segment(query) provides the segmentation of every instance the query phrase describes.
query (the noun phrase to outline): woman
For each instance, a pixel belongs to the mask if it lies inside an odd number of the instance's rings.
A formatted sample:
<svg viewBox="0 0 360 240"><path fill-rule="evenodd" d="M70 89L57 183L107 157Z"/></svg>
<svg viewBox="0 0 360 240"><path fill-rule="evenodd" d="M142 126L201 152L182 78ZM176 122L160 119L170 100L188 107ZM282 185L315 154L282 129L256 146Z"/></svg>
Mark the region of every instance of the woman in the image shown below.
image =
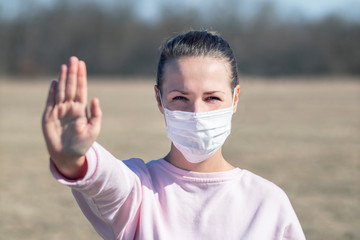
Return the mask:
<svg viewBox="0 0 360 240"><path fill-rule="evenodd" d="M168 137L172 140L171 149L165 157L145 164L141 159L135 158L120 162L95 141L100 131L101 113L99 99L93 99L90 106L91 116L87 117L86 111L87 95L85 63L74 57L70 58L68 66L62 65L58 82L52 82L43 118L43 132L51 160L51 170L56 179L61 183L71 187L74 195L81 209L99 234L105 239L305 239L304 235L295 213L285 193L272 183L245 170L237 168L226 162L220 149L230 132L232 114L236 111L240 89L236 63L232 50L226 41L216 34L205 31L189 31L167 41L162 50L158 66L157 83L155 87L155 94L160 112L164 114Z"/></svg>

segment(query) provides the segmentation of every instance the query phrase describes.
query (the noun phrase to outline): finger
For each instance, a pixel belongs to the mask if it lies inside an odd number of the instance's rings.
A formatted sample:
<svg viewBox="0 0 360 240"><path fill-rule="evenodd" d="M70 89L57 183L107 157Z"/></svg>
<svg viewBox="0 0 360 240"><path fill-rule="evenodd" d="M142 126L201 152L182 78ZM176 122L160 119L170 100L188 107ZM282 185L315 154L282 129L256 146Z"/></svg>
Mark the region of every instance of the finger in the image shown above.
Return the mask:
<svg viewBox="0 0 360 240"><path fill-rule="evenodd" d="M65 92L66 76L68 69L68 67L64 64L62 65L61 65L58 82L57 86L56 97L56 102L59 103L63 102L65 99Z"/></svg>
<svg viewBox="0 0 360 240"><path fill-rule="evenodd" d="M46 102L46 104L44 112L44 118L47 119L51 113L51 112L54 107L55 103L55 99L57 84L56 80L52 81L49 89L48 96Z"/></svg>
<svg viewBox="0 0 360 240"><path fill-rule="evenodd" d="M78 61L77 57L71 57L69 60L69 64L67 76L66 81L65 95L65 99L66 101L70 101L74 100L75 95L76 91L77 81Z"/></svg>
<svg viewBox="0 0 360 240"><path fill-rule="evenodd" d="M86 65L84 61L79 61L77 75L77 84L75 100L85 104L87 104L87 78Z"/></svg>
<svg viewBox="0 0 360 240"><path fill-rule="evenodd" d="M91 102L90 107L91 118L90 119L91 130L93 134L94 135L98 135L100 131L101 124L102 112L100 106L99 100L97 98L93 98Z"/></svg>

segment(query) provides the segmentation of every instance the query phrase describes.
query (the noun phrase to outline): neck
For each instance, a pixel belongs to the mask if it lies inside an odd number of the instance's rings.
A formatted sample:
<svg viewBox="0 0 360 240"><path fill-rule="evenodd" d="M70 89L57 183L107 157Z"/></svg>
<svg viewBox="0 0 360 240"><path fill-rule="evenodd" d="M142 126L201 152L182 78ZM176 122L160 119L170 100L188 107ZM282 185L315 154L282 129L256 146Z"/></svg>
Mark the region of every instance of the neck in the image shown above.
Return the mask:
<svg viewBox="0 0 360 240"><path fill-rule="evenodd" d="M197 172L219 172L234 169L234 167L229 163L225 160L222 154L221 148L212 156L209 158L199 163L192 163L186 160L180 151L172 144L171 146L171 150L170 151L164 159L173 165L181 169Z"/></svg>

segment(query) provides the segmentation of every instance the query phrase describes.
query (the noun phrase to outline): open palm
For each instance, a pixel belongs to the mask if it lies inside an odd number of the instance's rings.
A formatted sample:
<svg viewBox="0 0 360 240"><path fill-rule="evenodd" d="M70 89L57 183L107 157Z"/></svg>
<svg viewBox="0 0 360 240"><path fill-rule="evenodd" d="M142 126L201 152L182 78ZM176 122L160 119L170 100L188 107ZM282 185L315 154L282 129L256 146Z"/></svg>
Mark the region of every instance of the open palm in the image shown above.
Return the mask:
<svg viewBox="0 0 360 240"><path fill-rule="evenodd" d="M53 81L51 84L47 101L42 120L42 124L43 132L49 153L51 158L57 166L71 166L76 161L84 156L86 152L91 146L100 132L101 118L102 113L100 108L98 99L92 99L90 107L90 118L87 113L87 86L86 67L84 62L79 60L75 57L70 57L68 66L62 64L58 81Z"/></svg>

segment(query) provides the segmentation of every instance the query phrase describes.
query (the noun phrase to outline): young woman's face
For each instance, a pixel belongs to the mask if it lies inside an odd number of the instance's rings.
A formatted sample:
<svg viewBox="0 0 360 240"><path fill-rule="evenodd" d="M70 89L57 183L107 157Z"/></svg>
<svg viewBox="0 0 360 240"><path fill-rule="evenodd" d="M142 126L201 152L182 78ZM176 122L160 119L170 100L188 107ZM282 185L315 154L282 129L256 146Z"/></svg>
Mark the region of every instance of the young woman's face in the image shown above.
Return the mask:
<svg viewBox="0 0 360 240"><path fill-rule="evenodd" d="M224 60L211 57L184 57L172 60L166 63L164 68L162 88L162 97L164 107L173 110L177 110L189 112L205 112L230 107L233 99L231 85L231 74L230 65ZM239 85L236 90L234 109L235 112L238 97Z"/></svg>

